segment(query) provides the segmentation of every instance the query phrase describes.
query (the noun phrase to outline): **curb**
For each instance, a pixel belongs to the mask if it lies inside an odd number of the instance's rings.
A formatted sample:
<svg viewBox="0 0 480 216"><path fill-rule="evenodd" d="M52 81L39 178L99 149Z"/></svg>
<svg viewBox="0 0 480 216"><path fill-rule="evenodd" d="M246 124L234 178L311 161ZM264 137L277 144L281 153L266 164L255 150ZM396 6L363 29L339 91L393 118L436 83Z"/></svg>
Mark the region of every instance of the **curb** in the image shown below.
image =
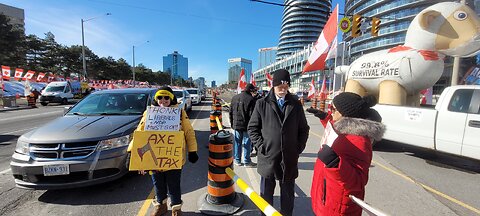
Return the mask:
<svg viewBox="0 0 480 216"><path fill-rule="evenodd" d="M21 107L5 108L0 108L0 113L3 112L13 111L18 110L28 109L32 109L32 107L24 106L26 107Z"/></svg>

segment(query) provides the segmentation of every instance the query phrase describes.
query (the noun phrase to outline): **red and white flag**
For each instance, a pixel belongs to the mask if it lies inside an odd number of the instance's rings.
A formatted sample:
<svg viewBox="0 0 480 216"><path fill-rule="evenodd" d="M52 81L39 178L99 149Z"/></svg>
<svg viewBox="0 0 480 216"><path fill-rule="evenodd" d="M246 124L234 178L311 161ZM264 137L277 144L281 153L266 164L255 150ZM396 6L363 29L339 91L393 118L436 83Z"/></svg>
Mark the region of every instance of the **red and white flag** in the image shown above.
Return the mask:
<svg viewBox="0 0 480 216"><path fill-rule="evenodd" d="M65 80L64 76L60 75L58 75L57 78L58 81L65 81Z"/></svg>
<svg viewBox="0 0 480 216"><path fill-rule="evenodd" d="M244 90L247 84L246 80L245 73L244 69L242 68L239 79L237 87L237 93L239 93Z"/></svg>
<svg viewBox="0 0 480 216"><path fill-rule="evenodd" d="M321 70L325 69L325 61L327 56L328 48L332 43L337 36L338 32L338 3L337 5L327 21L315 45L312 49L312 51L303 70L303 73L312 71Z"/></svg>
<svg viewBox="0 0 480 216"><path fill-rule="evenodd" d="M253 73L251 73L250 81L250 85L251 84L256 87L256 82L255 82Z"/></svg>
<svg viewBox="0 0 480 216"><path fill-rule="evenodd" d="M23 71L23 69L17 68L16 67L15 72L14 78L20 80L22 79Z"/></svg>
<svg viewBox="0 0 480 216"><path fill-rule="evenodd" d="M43 80L42 79L45 77L45 73L40 72L37 77L37 81L39 82Z"/></svg>
<svg viewBox="0 0 480 216"><path fill-rule="evenodd" d="M51 73L50 73L48 77L48 82L56 81L55 80L55 75Z"/></svg>
<svg viewBox="0 0 480 216"><path fill-rule="evenodd" d="M268 87L271 88L273 87L273 78L270 74L270 73L267 72L266 75Z"/></svg>
<svg viewBox="0 0 480 216"><path fill-rule="evenodd" d="M320 98L321 100L325 100L327 98L328 92L326 88L326 79L325 75L324 75L322 84L320 92Z"/></svg>
<svg viewBox="0 0 480 216"><path fill-rule="evenodd" d="M337 56L337 38L335 37L334 41L332 43L329 48L328 54L327 55L326 60L334 58L338 57Z"/></svg>
<svg viewBox="0 0 480 216"><path fill-rule="evenodd" d="M1 65L3 66L1 66L2 74L3 79L9 81L10 79L10 74L11 72L10 67L6 66Z"/></svg>
<svg viewBox="0 0 480 216"><path fill-rule="evenodd" d="M35 71L33 71L29 70L25 75L23 78L23 80L31 80L33 77L35 73Z"/></svg>
<svg viewBox="0 0 480 216"><path fill-rule="evenodd" d="M315 89L315 84L314 79L312 76L312 80L310 84L310 88L308 92L308 96L306 96L310 99L312 99L315 95L316 90Z"/></svg>

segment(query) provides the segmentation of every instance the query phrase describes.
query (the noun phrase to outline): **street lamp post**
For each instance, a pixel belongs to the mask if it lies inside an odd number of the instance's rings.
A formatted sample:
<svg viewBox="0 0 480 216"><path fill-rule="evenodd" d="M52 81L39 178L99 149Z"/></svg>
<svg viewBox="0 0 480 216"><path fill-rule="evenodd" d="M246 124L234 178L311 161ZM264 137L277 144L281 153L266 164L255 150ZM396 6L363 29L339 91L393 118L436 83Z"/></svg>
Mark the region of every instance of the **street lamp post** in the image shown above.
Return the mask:
<svg viewBox="0 0 480 216"><path fill-rule="evenodd" d="M86 22L97 18L101 16L91 18L84 20L82 17L81 21L82 39L82 53L83 71L84 79L87 79L86 62L85 53L84 36L84 22ZM111 15L111 13L107 13L103 15L102 16L106 16Z"/></svg>
<svg viewBox="0 0 480 216"><path fill-rule="evenodd" d="M133 45L132 50L132 63L133 65L132 70L133 86L134 88L135 86L135 45ZM149 42L148 40L143 43L139 45L142 45ZM139 46L138 44L137 46Z"/></svg>

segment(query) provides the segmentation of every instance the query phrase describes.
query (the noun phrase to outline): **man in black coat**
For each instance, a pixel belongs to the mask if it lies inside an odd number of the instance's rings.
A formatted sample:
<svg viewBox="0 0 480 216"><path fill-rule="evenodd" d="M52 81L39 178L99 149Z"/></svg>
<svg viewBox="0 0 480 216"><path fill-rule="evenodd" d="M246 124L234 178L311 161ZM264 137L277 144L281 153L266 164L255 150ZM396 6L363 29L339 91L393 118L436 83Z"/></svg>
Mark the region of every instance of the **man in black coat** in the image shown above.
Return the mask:
<svg viewBox="0 0 480 216"><path fill-rule="evenodd" d="M257 158L258 166L257 171L261 176L261 181L260 185L261 195L267 202L273 205L273 195L277 180L279 181L281 190L281 214L287 216L293 214L294 200L294 190L295 180L298 176L298 158L305 148L308 137L309 129L303 108L299 100L287 91L290 85L290 76L288 70L280 69L273 72L273 87L265 97L257 101L252 116L248 125L248 132L254 144L258 150Z"/></svg>
<svg viewBox="0 0 480 216"><path fill-rule="evenodd" d="M250 138L247 132L247 127L254 108L256 100L254 98L252 94L257 91L256 87L251 84L247 84L246 89L239 94L235 95L232 99L229 114L230 121L231 125L234 130L234 163L240 167L242 164L242 145L243 147L243 165L248 167L254 167L257 165L251 161L251 156L252 146Z"/></svg>

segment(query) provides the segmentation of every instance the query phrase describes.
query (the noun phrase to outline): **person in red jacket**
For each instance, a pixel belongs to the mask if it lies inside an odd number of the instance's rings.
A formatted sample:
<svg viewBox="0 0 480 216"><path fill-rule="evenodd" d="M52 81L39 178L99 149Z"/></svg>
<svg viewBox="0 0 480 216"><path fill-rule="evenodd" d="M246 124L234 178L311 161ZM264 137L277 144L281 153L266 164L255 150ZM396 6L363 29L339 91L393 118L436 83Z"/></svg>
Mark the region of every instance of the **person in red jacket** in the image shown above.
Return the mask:
<svg viewBox="0 0 480 216"><path fill-rule="evenodd" d="M333 106L328 114L320 111L306 110L323 120L322 122L326 128L325 133L331 135L324 139L315 164L311 192L312 207L315 214L332 216L339 215L361 215L362 211L361 207L355 204L348 196L353 195L360 199L364 199L365 189L368 179L368 173L372 158L372 144L374 140L380 140L384 134L385 126L380 122L381 118L375 110L370 108L377 103L375 96L370 96L362 97L354 93L345 92L336 96L333 100ZM331 127L327 126L332 123ZM331 128L329 132L327 128Z"/></svg>

